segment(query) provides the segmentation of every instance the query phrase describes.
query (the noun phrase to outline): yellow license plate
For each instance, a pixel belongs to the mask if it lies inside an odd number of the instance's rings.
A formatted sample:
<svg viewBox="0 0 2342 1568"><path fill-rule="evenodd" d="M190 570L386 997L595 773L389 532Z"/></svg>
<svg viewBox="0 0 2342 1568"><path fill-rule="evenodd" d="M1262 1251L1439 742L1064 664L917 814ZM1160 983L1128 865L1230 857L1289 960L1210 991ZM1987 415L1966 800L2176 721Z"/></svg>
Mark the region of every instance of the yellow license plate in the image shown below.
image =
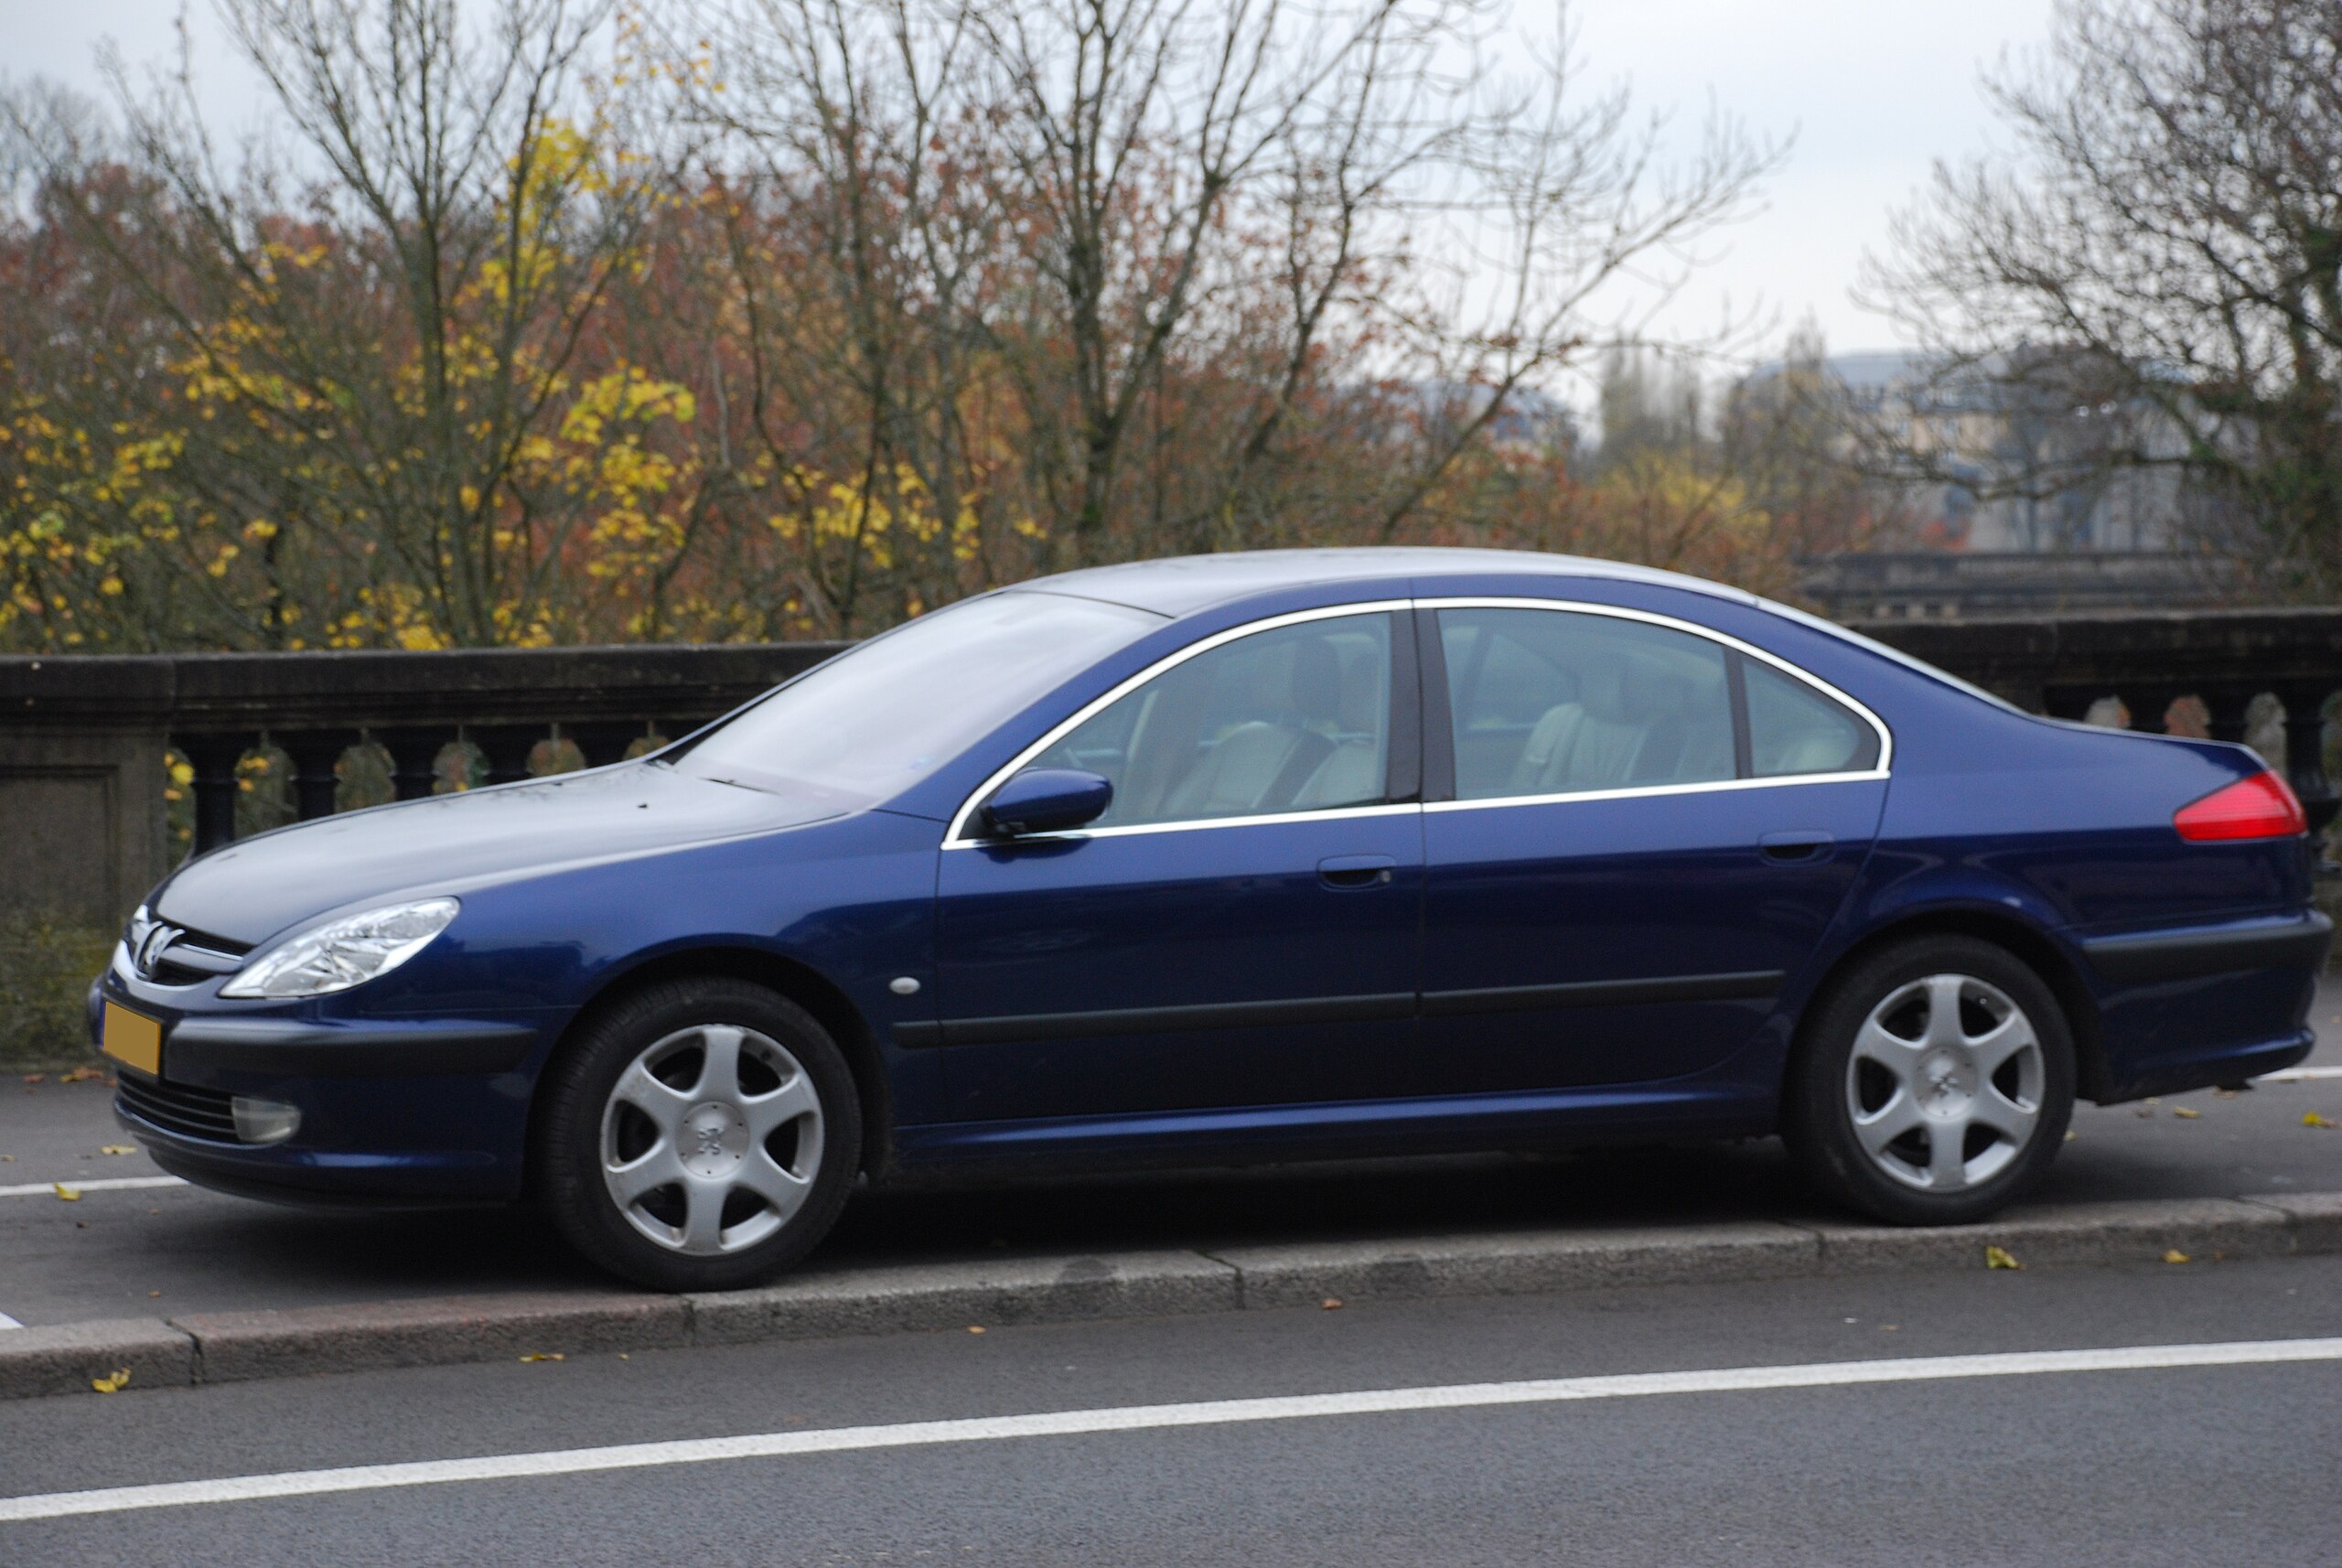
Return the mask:
<svg viewBox="0 0 2342 1568"><path fill-rule="evenodd" d="M104 1053L151 1076L159 1077L162 1026L156 1021L107 1001L102 1008L102 1048Z"/></svg>

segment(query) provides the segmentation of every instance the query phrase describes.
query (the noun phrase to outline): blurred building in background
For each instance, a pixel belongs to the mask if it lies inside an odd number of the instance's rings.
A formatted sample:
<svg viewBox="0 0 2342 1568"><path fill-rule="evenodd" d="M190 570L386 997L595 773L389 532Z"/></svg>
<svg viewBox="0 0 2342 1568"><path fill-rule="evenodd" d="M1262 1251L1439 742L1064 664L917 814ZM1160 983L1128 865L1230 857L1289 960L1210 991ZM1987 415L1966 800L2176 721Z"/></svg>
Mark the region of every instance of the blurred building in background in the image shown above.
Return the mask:
<svg viewBox="0 0 2342 1568"><path fill-rule="evenodd" d="M1809 555L1799 563L1799 592L1837 618L1931 618L2208 606L2224 602L2233 576L2218 556L2203 549L2209 500L2191 493L2176 464L2182 437L2175 425L2136 400L2094 396L2089 362L2044 351L2019 364L2004 359L1952 370L1907 351L1838 354L1821 361L1819 382L1833 404L1844 456L1869 467L1896 499L1899 521L1859 549ZM1789 372L1778 364L1755 371L1746 384L1756 389Z"/></svg>

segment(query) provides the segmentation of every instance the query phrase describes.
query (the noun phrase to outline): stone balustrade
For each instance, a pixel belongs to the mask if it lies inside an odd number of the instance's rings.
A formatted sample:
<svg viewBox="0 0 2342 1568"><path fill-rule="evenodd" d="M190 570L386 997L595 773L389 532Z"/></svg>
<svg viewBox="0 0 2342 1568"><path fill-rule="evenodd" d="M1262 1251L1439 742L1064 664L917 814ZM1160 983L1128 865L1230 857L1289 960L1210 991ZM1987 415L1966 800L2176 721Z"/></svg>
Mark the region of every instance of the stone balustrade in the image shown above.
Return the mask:
<svg viewBox="0 0 2342 1568"><path fill-rule="evenodd" d="M661 736L682 735L834 652L840 645L810 643L435 651L0 658L0 914L40 912L99 926L120 918L181 852L211 848L234 837L247 760L262 746L290 762L289 813L303 820L328 814L348 796L353 747L374 747L390 793L403 800L455 784L445 755L451 743L477 751L471 776L500 783L550 765L549 740L564 742L572 765L612 762ZM2324 828L2337 805L2326 762L2327 715L2342 685L2342 609L2307 608L1855 623L1864 631L2039 712L2071 719L2121 714L2136 728L2190 727L2226 740L2257 736ZM167 750L182 755L191 772L192 829L185 843L168 832Z"/></svg>
<svg viewBox="0 0 2342 1568"><path fill-rule="evenodd" d="M291 814L304 821L334 811L352 746L379 746L386 756L389 793L407 800L447 786L442 756L451 744L468 744L484 758L487 783L525 778L555 732L591 765L618 760L648 737L683 735L839 650L836 643L651 646L528 650L0 658L0 913L38 910L86 923L118 919L186 848L206 851L235 837L242 762L263 746L289 759ZM191 845L167 832L166 749L177 749L191 769Z"/></svg>

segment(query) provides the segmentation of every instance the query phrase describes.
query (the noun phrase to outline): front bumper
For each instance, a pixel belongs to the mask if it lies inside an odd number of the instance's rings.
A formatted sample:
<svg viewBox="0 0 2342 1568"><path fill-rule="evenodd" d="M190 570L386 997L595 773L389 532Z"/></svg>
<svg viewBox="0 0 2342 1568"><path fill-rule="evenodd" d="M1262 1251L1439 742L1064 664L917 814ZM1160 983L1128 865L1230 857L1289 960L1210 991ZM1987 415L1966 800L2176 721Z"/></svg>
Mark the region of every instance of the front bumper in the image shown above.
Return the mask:
<svg viewBox="0 0 2342 1568"><path fill-rule="evenodd" d="M106 1000L132 1009L162 1025L161 1071L153 1076L117 1061L116 1118L164 1169L196 1183L249 1196L306 1203L397 1206L499 1202L519 1196L523 1179L528 1109L535 1077L556 1029L543 1016L387 1018L336 1016L314 1003L299 1010L241 1008L190 993L209 988L156 988L111 972L91 990L92 1029ZM285 1142L259 1145L238 1140L229 1108L237 1095L290 1103L302 1112L298 1130Z"/></svg>

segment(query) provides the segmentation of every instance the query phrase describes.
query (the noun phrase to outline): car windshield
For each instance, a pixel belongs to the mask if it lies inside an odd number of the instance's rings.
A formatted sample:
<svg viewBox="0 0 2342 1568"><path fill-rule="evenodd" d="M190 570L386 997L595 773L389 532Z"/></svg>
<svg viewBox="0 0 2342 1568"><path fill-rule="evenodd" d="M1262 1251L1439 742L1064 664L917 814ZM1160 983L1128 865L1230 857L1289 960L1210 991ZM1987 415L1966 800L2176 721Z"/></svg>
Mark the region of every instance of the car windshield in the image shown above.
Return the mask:
<svg viewBox="0 0 2342 1568"><path fill-rule="evenodd" d="M835 796L841 807L872 804L900 793L1082 668L1165 623L1162 617L1131 607L1038 591L1014 591L962 601L862 644L787 684L666 760L682 773L784 793Z"/></svg>

